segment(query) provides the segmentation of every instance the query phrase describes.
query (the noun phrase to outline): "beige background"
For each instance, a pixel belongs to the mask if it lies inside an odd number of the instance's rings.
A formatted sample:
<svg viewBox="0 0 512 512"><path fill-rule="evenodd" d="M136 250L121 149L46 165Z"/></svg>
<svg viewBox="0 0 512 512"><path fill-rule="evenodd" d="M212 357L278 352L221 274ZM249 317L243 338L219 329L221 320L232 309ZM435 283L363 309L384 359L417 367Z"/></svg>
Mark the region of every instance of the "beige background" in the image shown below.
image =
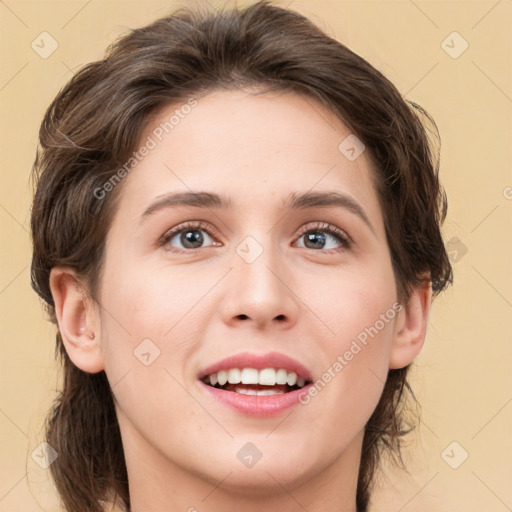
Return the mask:
<svg viewBox="0 0 512 512"><path fill-rule="evenodd" d="M411 475L389 473L390 478L376 494L373 512L429 511L500 512L512 509L512 433L511 339L512 285L510 257L512 246L512 216L511 125L512 115L511 45L512 1L313 1L281 2L297 9L381 69L408 98L422 104L436 119L442 136L442 178L450 200L449 215L443 231L454 259L455 285L434 304L426 345L416 364L413 385L423 406L423 425L407 453ZM39 467L29 455L41 441L42 420L55 394L57 379L53 357L54 335L29 284L30 246L28 230L31 193L29 173L35 152L38 127L45 109L59 89L83 63L100 58L107 44L131 27L138 27L168 12L175 2L88 1L32 2L0 0L0 142L0 226L1 248L0 285L1 344L0 403L0 508L1 512L58 510L57 501L46 470ZM30 47L44 30L58 42L58 49L45 60ZM451 58L463 49L465 40L469 46L458 58ZM470 455L457 469L450 468L462 462L465 451Z"/></svg>

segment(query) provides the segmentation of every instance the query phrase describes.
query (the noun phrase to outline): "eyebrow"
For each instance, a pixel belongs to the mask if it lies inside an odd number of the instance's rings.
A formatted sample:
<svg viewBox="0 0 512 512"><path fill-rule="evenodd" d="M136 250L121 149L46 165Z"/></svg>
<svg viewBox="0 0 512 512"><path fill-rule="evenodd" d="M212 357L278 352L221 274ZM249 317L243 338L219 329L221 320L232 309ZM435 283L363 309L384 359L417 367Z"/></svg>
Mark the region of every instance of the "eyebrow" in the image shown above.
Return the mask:
<svg viewBox="0 0 512 512"><path fill-rule="evenodd" d="M370 229L375 234L374 229L367 215L362 207L350 196L342 193L334 192L314 192L298 193L294 192L289 195L287 199L283 201L283 207L289 210L304 210L310 208L325 208L334 207L343 208L348 210L360 218ZM141 217L141 223L150 216L161 210L179 206L184 206L211 209L220 209L229 210L233 204L230 198L226 196L208 192L181 192L166 194L157 197L153 203L146 208Z"/></svg>

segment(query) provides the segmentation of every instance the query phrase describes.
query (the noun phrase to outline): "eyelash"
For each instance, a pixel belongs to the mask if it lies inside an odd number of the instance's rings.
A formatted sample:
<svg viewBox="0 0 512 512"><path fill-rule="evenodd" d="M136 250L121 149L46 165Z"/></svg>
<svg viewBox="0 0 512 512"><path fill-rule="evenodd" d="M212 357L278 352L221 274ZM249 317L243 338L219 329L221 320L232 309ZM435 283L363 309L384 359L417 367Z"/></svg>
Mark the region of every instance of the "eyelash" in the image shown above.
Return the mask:
<svg viewBox="0 0 512 512"><path fill-rule="evenodd" d="M324 232L333 236L341 244L342 248L334 249L309 249L316 252L331 253L335 253L350 249L353 242L347 234L335 226L325 223L317 223L313 225L307 225L300 229L298 235L299 239L309 232ZM204 230L210 237L214 238L211 227L207 224L201 221L190 221L173 228L165 233L158 242L158 246L163 246L169 243L175 235L188 230ZM172 252L193 252L202 248L184 250L173 248L166 249Z"/></svg>

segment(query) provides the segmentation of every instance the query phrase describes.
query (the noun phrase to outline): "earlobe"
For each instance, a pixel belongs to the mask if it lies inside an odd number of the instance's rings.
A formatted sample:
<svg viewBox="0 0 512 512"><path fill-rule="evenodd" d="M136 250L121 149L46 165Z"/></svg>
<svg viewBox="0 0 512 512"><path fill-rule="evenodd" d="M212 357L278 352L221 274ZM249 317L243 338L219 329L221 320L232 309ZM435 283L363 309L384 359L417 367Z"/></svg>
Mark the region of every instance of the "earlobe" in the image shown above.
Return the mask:
<svg viewBox="0 0 512 512"><path fill-rule="evenodd" d="M99 315L91 300L87 300L80 280L72 270L55 266L50 272L50 286L55 305L55 312L62 339L67 353L73 363L82 370L89 373L96 373L104 369L103 357L100 342L101 332Z"/></svg>
<svg viewBox="0 0 512 512"><path fill-rule="evenodd" d="M425 340L428 317L430 310L432 295L431 285L420 287L413 289L409 298L408 304L404 306L397 319L395 326L396 330L390 354L389 365L389 369L397 369L405 367L413 361L421 351Z"/></svg>

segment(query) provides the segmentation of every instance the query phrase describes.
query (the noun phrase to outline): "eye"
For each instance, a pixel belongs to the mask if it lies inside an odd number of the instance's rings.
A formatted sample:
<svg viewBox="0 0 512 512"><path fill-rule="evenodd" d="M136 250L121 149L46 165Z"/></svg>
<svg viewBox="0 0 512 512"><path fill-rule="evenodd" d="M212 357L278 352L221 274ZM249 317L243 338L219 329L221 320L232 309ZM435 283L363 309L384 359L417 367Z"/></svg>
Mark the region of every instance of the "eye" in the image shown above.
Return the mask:
<svg viewBox="0 0 512 512"><path fill-rule="evenodd" d="M302 247L310 249L317 249L329 252L338 252L351 247L352 243L351 239L340 229L330 224L321 223L313 226L308 225L303 228L300 233L299 240L304 238L304 244ZM336 244L341 245L341 248L335 248ZM325 245L329 245L329 247L325 247Z"/></svg>
<svg viewBox="0 0 512 512"><path fill-rule="evenodd" d="M175 227L166 232L161 238L159 242L159 246L165 246L166 249L172 252L176 252L191 251L214 245L222 245L215 242L211 233L211 228L206 224L200 221L191 221ZM301 229L299 233L299 240L304 239L304 245L298 245L299 247L326 252L339 252L348 249L352 246L352 241L344 232L335 226L324 223L318 223L314 225L308 225ZM341 246L336 249L336 245Z"/></svg>
<svg viewBox="0 0 512 512"><path fill-rule="evenodd" d="M204 247L203 243L208 243L208 239L213 240L209 230L204 223L191 221L173 228L165 233L161 239L159 245L164 246L171 251L182 251L198 249Z"/></svg>

